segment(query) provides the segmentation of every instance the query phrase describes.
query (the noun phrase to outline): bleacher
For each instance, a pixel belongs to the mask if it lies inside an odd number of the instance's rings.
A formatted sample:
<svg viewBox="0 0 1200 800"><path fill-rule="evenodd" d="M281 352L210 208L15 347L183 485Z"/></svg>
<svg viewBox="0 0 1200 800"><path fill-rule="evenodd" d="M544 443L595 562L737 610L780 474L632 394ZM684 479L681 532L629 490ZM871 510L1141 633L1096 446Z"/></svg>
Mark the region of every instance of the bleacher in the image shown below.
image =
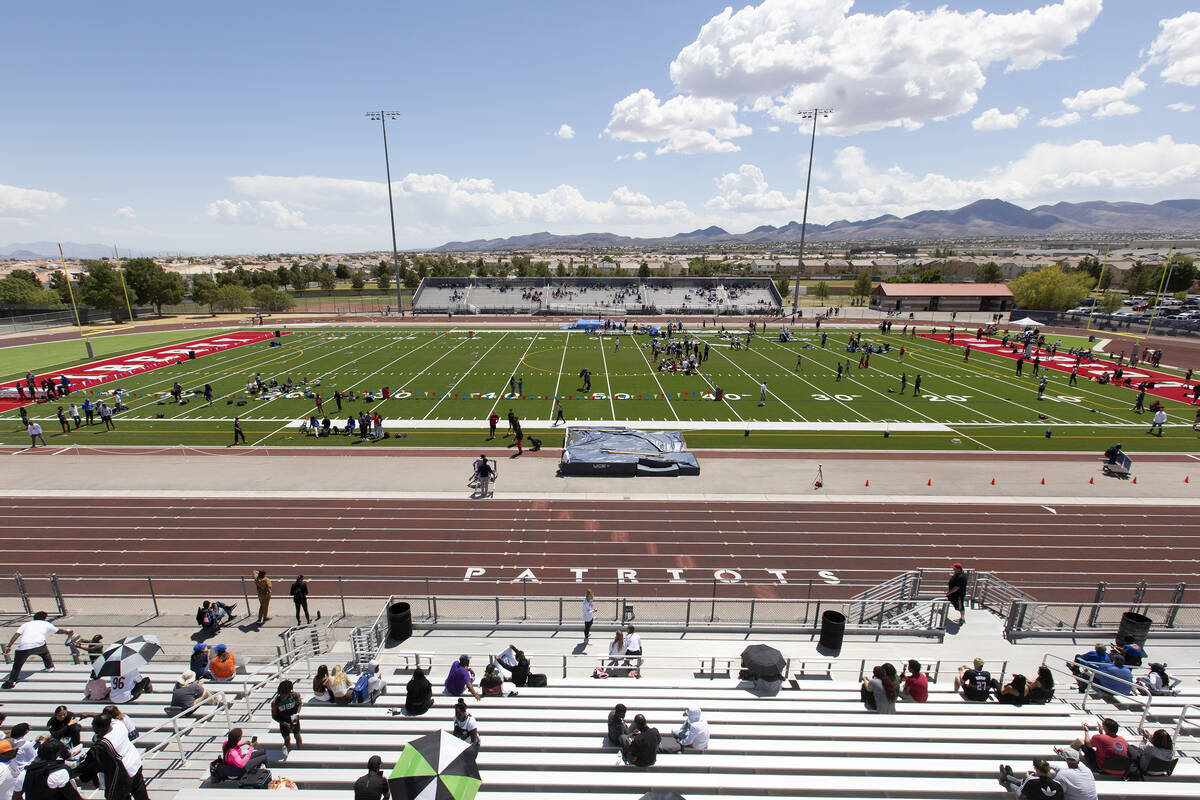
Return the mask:
<svg viewBox="0 0 1200 800"><path fill-rule="evenodd" d="M929 703L900 702L896 715L877 715L863 709L857 681L793 678L776 697L758 697L733 678L554 679L547 688L520 688L518 696L467 702L480 730L481 797L498 800L599 800L637 797L651 789L675 790L687 797L742 798L772 796L804 798L954 800L1005 796L996 778L1002 762L1021 772L1038 756L1055 761L1053 750L1079 736L1081 722L1095 718L1076 709L1065 688L1051 704L1025 706L967 703L951 691L948 676L930 687ZM301 792L295 800L341 800L373 754L382 755L386 774L408 739L452 727L454 698L436 694L434 709L416 718L388 714L403 705L407 675L393 654L383 660L390 690L373 705L347 706L307 703L302 713L304 746L270 765L274 774L294 780ZM605 742L606 715L618 701L628 706L627 722L640 712L665 736L681 723L684 706L699 706L710 724L711 744L706 753L660 754L655 766L643 769L622 764L616 749ZM1124 782L1104 779L1099 782L1102 798L1200 798L1200 763L1184 757L1171 778ZM178 800L236 800L237 789L207 786L183 791ZM264 714L259 742L281 755L282 741ZM436 689L447 665L441 657L431 677Z"/></svg>

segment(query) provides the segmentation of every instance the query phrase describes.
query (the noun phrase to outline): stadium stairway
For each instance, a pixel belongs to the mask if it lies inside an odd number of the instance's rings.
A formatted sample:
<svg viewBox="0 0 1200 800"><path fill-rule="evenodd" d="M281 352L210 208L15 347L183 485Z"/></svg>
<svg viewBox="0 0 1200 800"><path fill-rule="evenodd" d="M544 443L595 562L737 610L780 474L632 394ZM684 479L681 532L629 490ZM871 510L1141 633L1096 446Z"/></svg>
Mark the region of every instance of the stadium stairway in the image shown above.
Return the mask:
<svg viewBox="0 0 1200 800"><path fill-rule="evenodd" d="M768 796L817 800L881 798L916 800L968 800L1006 796L996 779L1001 762L1023 771L1034 757L1053 759L1053 747L1071 742L1091 716L1058 699L1043 707L964 703L945 682L932 686L928 704L901 703L895 715L876 715L863 710L856 682L791 680L776 697L757 697L730 679L566 679L540 689L524 688L517 696L468 702L481 734L479 763L485 785L479 796L491 800L633 800L650 789L674 789L689 798L719 796L724 800ZM341 706L307 703L302 714L304 746L283 756L281 740L264 709L257 732L263 745L281 757L270 765L274 774L292 779L301 790L296 800L342 800L372 754L381 755L388 770L409 738L451 728L454 698L438 695L433 710L415 719L388 712L402 707L407 677L390 655L383 659L391 690L372 705ZM708 752L660 755L656 765L645 770L621 764L617 750L604 741L606 715L618 701L628 706L627 721L640 712L665 736L680 724L684 706L699 706L710 723L711 743ZM1200 798L1200 763L1182 758L1173 777L1142 782L1101 781L1101 798ZM205 784L179 792L176 800L238 800L235 789Z"/></svg>

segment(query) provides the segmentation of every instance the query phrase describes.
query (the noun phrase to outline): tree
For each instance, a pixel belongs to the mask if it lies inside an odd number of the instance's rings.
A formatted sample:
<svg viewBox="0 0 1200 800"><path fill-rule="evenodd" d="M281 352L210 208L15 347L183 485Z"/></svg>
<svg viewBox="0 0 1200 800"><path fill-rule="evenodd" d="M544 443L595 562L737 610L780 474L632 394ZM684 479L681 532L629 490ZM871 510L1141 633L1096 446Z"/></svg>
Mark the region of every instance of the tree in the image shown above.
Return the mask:
<svg viewBox="0 0 1200 800"><path fill-rule="evenodd" d="M229 285L215 289L212 304L218 311L234 312L252 305L252 296L249 290L244 287L235 285Z"/></svg>
<svg viewBox="0 0 1200 800"><path fill-rule="evenodd" d="M1122 287L1126 289L1130 295L1136 295L1144 293L1154 277L1155 269L1151 266L1137 259L1122 279Z"/></svg>
<svg viewBox="0 0 1200 800"><path fill-rule="evenodd" d="M864 270L858 274L853 287L853 292L856 297L864 298L869 295L873 287L873 282L869 271Z"/></svg>
<svg viewBox="0 0 1200 800"><path fill-rule="evenodd" d="M1098 281L1103 270L1103 265L1099 258L1090 255L1082 257L1078 266L1079 271L1085 272L1091 276L1094 281Z"/></svg>
<svg viewBox="0 0 1200 800"><path fill-rule="evenodd" d="M204 275L197 275L193 278L192 285L192 300L196 303L202 305L208 305L211 313L216 299L216 294L218 287L215 281L211 278Z"/></svg>
<svg viewBox="0 0 1200 800"><path fill-rule="evenodd" d="M777 279L775 282L780 295L785 298L789 295L790 287L790 282L788 278L784 277Z"/></svg>
<svg viewBox="0 0 1200 800"><path fill-rule="evenodd" d="M293 264L289 271L288 282L296 292L302 291L308 286L308 278L304 269L298 264Z"/></svg>
<svg viewBox="0 0 1200 800"><path fill-rule="evenodd" d="M1019 306L1030 309L1063 310L1077 305L1091 291L1092 277L1085 272L1072 271L1064 272L1060 265L1054 265L1022 274L1008 284Z"/></svg>
<svg viewBox="0 0 1200 800"><path fill-rule="evenodd" d="M641 279L645 279L650 277L650 269L647 261L644 260L640 262L638 270L638 277Z"/></svg>
<svg viewBox="0 0 1200 800"><path fill-rule="evenodd" d="M43 285L40 279L35 273L29 270L21 269L12 269L7 277L25 281L38 289L42 289Z"/></svg>
<svg viewBox="0 0 1200 800"><path fill-rule="evenodd" d="M1105 292L1103 296L1098 299L1095 310L1103 313L1110 314L1122 307L1122 298L1114 292Z"/></svg>
<svg viewBox="0 0 1200 800"><path fill-rule="evenodd" d="M120 277L108 259L96 261L84 261L85 271L80 280L80 296L83 302L92 307L110 312L115 321L118 317L118 311L126 306L125 293Z"/></svg>
<svg viewBox="0 0 1200 800"><path fill-rule="evenodd" d="M407 270L404 276L404 286L409 289L417 289L421 279L417 273L412 270Z"/></svg>
<svg viewBox="0 0 1200 800"><path fill-rule="evenodd" d="M1174 254L1167 264L1157 270L1153 285L1156 289L1162 282L1164 274L1169 270L1170 280L1163 288L1163 293L1172 293L1189 290L1196 281L1197 269L1192 258L1182 254Z"/></svg>
<svg viewBox="0 0 1200 800"><path fill-rule="evenodd" d="M337 283L337 275L327 265L323 265L318 271L317 280L320 287L325 290L331 290L335 288Z"/></svg>
<svg viewBox="0 0 1200 800"><path fill-rule="evenodd" d="M335 272L337 279L342 280L346 280L350 278L350 271L346 265L343 263L337 265Z"/></svg>
<svg viewBox="0 0 1200 800"><path fill-rule="evenodd" d="M151 258L135 258L126 260L122 266L126 284L135 301L140 304L150 302L150 287L154 279L165 272L162 267Z"/></svg>
<svg viewBox="0 0 1200 800"><path fill-rule="evenodd" d="M36 285L23 278L11 276L0 279L0 305L33 308L45 308L60 307L62 302L57 292L42 288L40 282Z"/></svg>
<svg viewBox="0 0 1200 800"><path fill-rule="evenodd" d="M386 291L391 288L391 276L389 271L386 269L377 273L376 280L376 285L378 289Z"/></svg>
<svg viewBox="0 0 1200 800"><path fill-rule="evenodd" d="M1003 281L1003 273L999 265L994 261L989 261L977 267L975 271L975 283L998 283Z"/></svg>
<svg viewBox="0 0 1200 800"><path fill-rule="evenodd" d="M147 293L142 299L155 305L158 316L163 316L162 308L164 304L172 305L182 302L187 292L186 281L177 273L164 270L159 274L153 277L147 289Z"/></svg>
<svg viewBox="0 0 1200 800"><path fill-rule="evenodd" d="M555 273L557 277L561 278L567 276L567 267L562 261L558 261L555 269Z"/></svg>
<svg viewBox="0 0 1200 800"><path fill-rule="evenodd" d="M815 295L823 304L829 295L829 285L827 281L821 280L815 284L814 291Z"/></svg>
<svg viewBox="0 0 1200 800"><path fill-rule="evenodd" d="M352 288L356 290L362 290L365 285L364 272L362 269L358 269L353 272L350 279Z"/></svg>
<svg viewBox="0 0 1200 800"><path fill-rule="evenodd" d="M54 291L59 295L61 302L66 303L71 303L73 290L70 286L69 278L63 270L56 270L51 276L49 282L49 288Z"/></svg>
<svg viewBox="0 0 1200 800"><path fill-rule="evenodd" d="M264 311L277 312L290 310L295 304L294 298L285 291L267 286L259 286L252 293L254 304Z"/></svg>

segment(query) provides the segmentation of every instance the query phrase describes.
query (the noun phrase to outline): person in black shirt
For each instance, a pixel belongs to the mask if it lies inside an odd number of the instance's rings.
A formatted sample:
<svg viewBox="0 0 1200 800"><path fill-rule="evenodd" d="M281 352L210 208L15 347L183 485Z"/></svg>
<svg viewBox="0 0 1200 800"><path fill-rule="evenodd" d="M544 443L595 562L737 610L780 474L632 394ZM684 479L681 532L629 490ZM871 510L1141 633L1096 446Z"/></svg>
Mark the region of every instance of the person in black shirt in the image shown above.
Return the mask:
<svg viewBox="0 0 1200 800"><path fill-rule="evenodd" d="M298 575L296 581L290 586L290 593L295 606L296 620L296 624L300 625L300 616L301 610L303 610L306 623L311 623L311 618L309 614L307 601L308 593L308 586L303 575Z"/></svg>
<svg viewBox="0 0 1200 800"><path fill-rule="evenodd" d="M967 590L967 578L961 563L954 563L953 572L948 584L947 598L953 608L958 611L960 616L959 624L965 624L965 601Z"/></svg>
<svg viewBox="0 0 1200 800"><path fill-rule="evenodd" d="M989 672L983 669L984 660L976 657L973 662L973 668L969 668L965 665L960 667L954 681L954 691L961 691L966 700L982 702L988 701L989 693L995 686Z"/></svg>
<svg viewBox="0 0 1200 800"><path fill-rule="evenodd" d="M294 691L294 683L289 680L284 680L279 684L276 695L271 702L271 711L272 719L278 723L280 732L283 739L285 752L291 748L293 735L295 740L295 748L302 748L301 724L299 715L302 705L300 695Z"/></svg>
<svg viewBox="0 0 1200 800"><path fill-rule="evenodd" d="M388 800L390 793L388 782L381 772L382 760L380 756L374 754L367 762L367 773L356 780L353 788L354 792L354 800Z"/></svg>
<svg viewBox="0 0 1200 800"><path fill-rule="evenodd" d="M61 758L66 746L57 738L48 738L41 742L37 751L37 758L26 767L23 794L25 800L82 800L81 795L71 781L70 771Z"/></svg>
<svg viewBox="0 0 1200 800"><path fill-rule="evenodd" d="M1011 768L1006 765L1000 767L1000 784L1011 791L1019 791L1020 800L1063 800L1065 793L1063 786L1055 779L1053 770L1047 761L1038 759L1033 762L1034 769L1023 779L1016 777Z"/></svg>
<svg viewBox="0 0 1200 800"><path fill-rule="evenodd" d="M407 685L407 691L405 705L405 712L410 716L418 716L427 712L433 705L432 686L422 669L417 668Z"/></svg>
<svg viewBox="0 0 1200 800"><path fill-rule="evenodd" d="M617 704L608 716L607 725L608 732L607 738L615 746L623 748L629 741L629 727L624 719L628 708L623 704Z"/></svg>
<svg viewBox="0 0 1200 800"><path fill-rule="evenodd" d="M633 728L633 735L622 752L629 764L640 767L647 767L655 764L658 748L661 742L661 737L657 729L649 726L644 716L639 714L635 716Z"/></svg>

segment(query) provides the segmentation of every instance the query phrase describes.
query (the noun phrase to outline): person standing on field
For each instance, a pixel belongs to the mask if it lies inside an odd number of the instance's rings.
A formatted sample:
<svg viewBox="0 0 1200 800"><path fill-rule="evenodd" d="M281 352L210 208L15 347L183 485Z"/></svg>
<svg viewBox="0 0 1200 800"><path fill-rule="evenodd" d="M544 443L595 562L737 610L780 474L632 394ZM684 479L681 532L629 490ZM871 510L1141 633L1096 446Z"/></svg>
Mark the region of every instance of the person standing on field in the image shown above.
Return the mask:
<svg viewBox="0 0 1200 800"><path fill-rule="evenodd" d="M489 435L488 439L495 439L495 434L499 419L498 413L493 410L488 418L489 431Z"/></svg>
<svg viewBox="0 0 1200 800"><path fill-rule="evenodd" d="M556 397L555 402L555 416L553 424L556 426L560 421L565 425L565 419L564 410L560 400Z"/></svg>

